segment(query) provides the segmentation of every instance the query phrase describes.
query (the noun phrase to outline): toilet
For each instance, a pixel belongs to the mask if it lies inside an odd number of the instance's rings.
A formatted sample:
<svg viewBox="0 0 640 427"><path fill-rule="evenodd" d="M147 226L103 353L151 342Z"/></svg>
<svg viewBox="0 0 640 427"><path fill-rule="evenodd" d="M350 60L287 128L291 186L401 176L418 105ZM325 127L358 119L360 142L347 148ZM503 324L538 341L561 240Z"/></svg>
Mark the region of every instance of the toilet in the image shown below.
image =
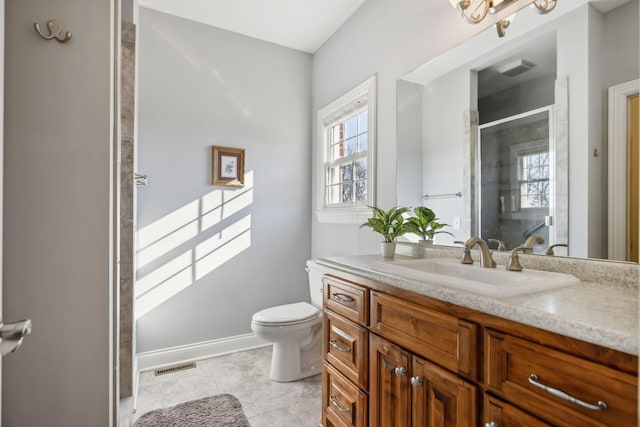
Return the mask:
<svg viewBox="0 0 640 427"><path fill-rule="evenodd" d="M267 308L256 313L252 317L251 327L256 336L273 343L273 349L270 374L272 380L280 382L288 382L297 380L321 373L322 365L321 345L322 341L322 273L317 264L310 260L306 262L307 268L311 298L311 304L304 302L300 302Z"/></svg>

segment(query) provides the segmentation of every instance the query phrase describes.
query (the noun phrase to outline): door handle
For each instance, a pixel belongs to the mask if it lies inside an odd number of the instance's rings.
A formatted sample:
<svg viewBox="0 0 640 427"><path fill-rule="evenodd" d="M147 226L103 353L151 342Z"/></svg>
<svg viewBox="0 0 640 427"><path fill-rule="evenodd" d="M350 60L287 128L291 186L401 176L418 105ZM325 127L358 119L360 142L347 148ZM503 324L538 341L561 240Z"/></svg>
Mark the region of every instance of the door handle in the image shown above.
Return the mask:
<svg viewBox="0 0 640 427"><path fill-rule="evenodd" d="M0 353L4 356L14 352L21 346L25 336L31 333L32 329L32 323L30 319L26 319L13 323L0 323Z"/></svg>

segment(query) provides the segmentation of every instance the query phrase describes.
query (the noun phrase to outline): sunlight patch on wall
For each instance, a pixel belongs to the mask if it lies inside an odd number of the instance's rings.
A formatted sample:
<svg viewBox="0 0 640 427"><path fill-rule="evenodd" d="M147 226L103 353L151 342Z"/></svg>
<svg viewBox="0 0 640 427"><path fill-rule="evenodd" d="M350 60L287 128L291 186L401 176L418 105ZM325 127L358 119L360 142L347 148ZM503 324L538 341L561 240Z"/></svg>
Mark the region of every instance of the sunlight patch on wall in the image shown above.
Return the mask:
<svg viewBox="0 0 640 427"><path fill-rule="evenodd" d="M231 226L226 228L219 233L203 242L195 247L196 266L195 275L196 280L200 279L251 246L251 215L247 216L235 223Z"/></svg>
<svg viewBox="0 0 640 427"><path fill-rule="evenodd" d="M184 243L197 236L199 231L198 217L199 201L195 201L162 219L144 228L138 232L138 239L139 249L137 253L137 266L142 267L169 252Z"/></svg>
<svg viewBox="0 0 640 427"><path fill-rule="evenodd" d="M138 267L143 267L192 239L202 232L218 224L223 220L230 217L253 203L253 170L245 173L245 186L240 189L227 190L217 189L195 200L140 229L137 234L137 244L138 248L136 262Z"/></svg>
<svg viewBox="0 0 640 427"><path fill-rule="evenodd" d="M169 280L183 271L191 267L193 258L191 249L164 264L150 273L136 280L135 294L137 299L157 286Z"/></svg>
<svg viewBox="0 0 640 427"><path fill-rule="evenodd" d="M137 320L155 308L173 297L186 288L193 284L193 264L188 264L190 265L169 278L165 281L155 285L147 292L136 299L135 313Z"/></svg>
<svg viewBox="0 0 640 427"><path fill-rule="evenodd" d="M186 250L136 280L135 289L136 307L135 305L136 319L140 318L232 259L251 246L251 215L247 214L201 242L192 241L202 233L239 213L253 203L253 171L245 173L245 187L231 190L217 189L170 213L139 230L137 238L140 249L137 254L138 270L163 256L168 255L182 245L192 242Z"/></svg>
<svg viewBox="0 0 640 427"><path fill-rule="evenodd" d="M201 231L206 230L216 225L225 219L230 217L253 203L253 173L252 171L245 174L245 185L242 192L225 190L209 193L202 198L202 208Z"/></svg>

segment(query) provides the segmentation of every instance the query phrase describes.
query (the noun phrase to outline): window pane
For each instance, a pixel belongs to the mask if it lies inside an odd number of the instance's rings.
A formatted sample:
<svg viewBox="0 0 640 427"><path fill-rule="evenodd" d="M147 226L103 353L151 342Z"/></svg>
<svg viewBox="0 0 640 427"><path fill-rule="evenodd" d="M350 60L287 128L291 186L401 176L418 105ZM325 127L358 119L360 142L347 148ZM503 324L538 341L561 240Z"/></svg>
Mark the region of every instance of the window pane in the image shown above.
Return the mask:
<svg viewBox="0 0 640 427"><path fill-rule="evenodd" d="M332 161L337 160L343 157L344 157L344 144L341 142L332 146L330 160Z"/></svg>
<svg viewBox="0 0 640 427"><path fill-rule="evenodd" d="M353 164L348 164L350 165L341 166L341 172L342 182L348 182L353 181Z"/></svg>
<svg viewBox="0 0 640 427"><path fill-rule="evenodd" d="M340 185L332 185L327 187L327 199L326 203L329 204L335 204L340 202Z"/></svg>
<svg viewBox="0 0 640 427"><path fill-rule="evenodd" d="M359 201L367 201L367 189L366 180L361 180L363 181L356 181L355 185L356 187L356 200Z"/></svg>
<svg viewBox="0 0 640 427"><path fill-rule="evenodd" d="M366 179L367 177L367 163L366 158L365 160L361 160L356 162L355 164L356 172L356 179Z"/></svg>
<svg viewBox="0 0 640 427"><path fill-rule="evenodd" d="M358 120L357 116L354 116L346 121L345 123L345 127L344 138L349 138L353 137L357 135L357 120Z"/></svg>
<svg viewBox="0 0 640 427"><path fill-rule="evenodd" d="M365 133L358 137L358 152L364 152L368 150L368 135L369 134Z"/></svg>
<svg viewBox="0 0 640 427"><path fill-rule="evenodd" d="M360 133L367 132L368 128L368 111L362 111L358 116L358 133Z"/></svg>
<svg viewBox="0 0 640 427"><path fill-rule="evenodd" d="M357 139L358 138L355 137L348 139L345 141L346 149L346 156L351 156L356 154L357 152Z"/></svg>
<svg viewBox="0 0 640 427"><path fill-rule="evenodd" d="M349 184L345 184L341 185L342 200L343 204L345 202L351 202L353 197L353 187L351 183L347 183Z"/></svg>
<svg viewBox="0 0 640 427"><path fill-rule="evenodd" d="M332 142L335 143L341 141L344 137L344 123L340 123L331 128L333 129L332 138Z"/></svg>

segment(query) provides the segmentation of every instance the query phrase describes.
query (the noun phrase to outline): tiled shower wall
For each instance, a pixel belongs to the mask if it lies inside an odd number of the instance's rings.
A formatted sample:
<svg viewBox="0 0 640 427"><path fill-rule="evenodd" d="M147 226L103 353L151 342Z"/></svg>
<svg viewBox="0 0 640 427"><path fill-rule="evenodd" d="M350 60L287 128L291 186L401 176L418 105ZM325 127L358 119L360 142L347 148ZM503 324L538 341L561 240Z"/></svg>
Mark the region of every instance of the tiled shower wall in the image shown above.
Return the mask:
<svg viewBox="0 0 640 427"><path fill-rule="evenodd" d="M133 356L135 352L135 339L134 328L135 322L133 301L134 279L134 261L135 197L135 188L134 173L135 169L134 142L135 128L134 124L135 112L135 62L136 28L134 24L122 22L122 31L121 120L121 168L120 233L120 372L120 397L127 397L132 395L133 381Z"/></svg>

